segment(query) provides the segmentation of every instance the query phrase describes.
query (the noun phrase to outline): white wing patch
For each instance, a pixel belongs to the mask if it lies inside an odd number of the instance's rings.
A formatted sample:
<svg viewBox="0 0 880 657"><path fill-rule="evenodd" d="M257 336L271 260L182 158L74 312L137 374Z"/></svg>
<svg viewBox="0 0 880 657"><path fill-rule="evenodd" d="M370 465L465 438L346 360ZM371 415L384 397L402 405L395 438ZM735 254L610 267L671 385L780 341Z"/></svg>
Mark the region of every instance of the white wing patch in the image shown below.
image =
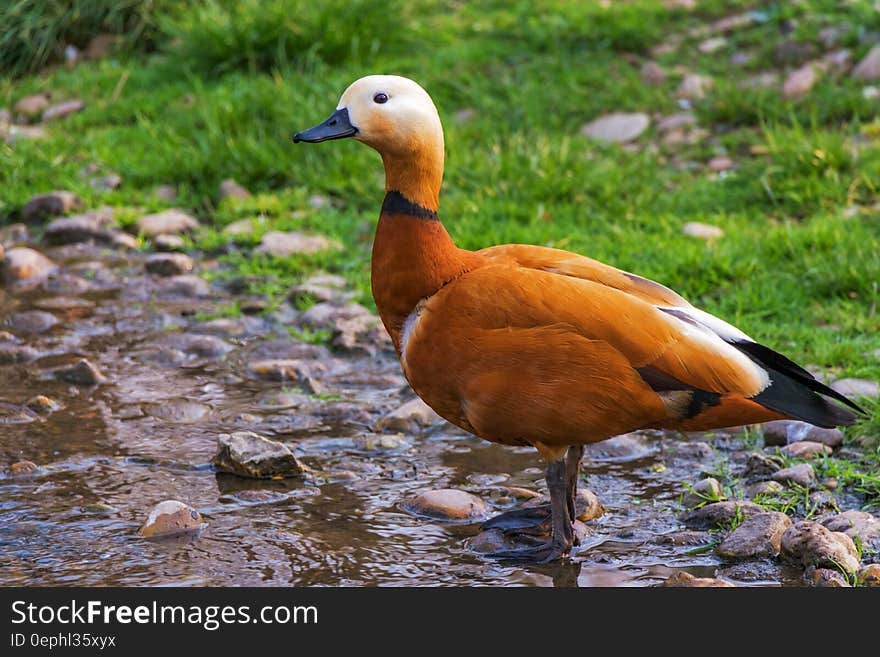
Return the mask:
<svg viewBox="0 0 880 657"><path fill-rule="evenodd" d="M421 315L423 303L419 302L410 314L405 319L401 334L400 359L403 367L405 368L406 364L406 350L408 341Z"/></svg>

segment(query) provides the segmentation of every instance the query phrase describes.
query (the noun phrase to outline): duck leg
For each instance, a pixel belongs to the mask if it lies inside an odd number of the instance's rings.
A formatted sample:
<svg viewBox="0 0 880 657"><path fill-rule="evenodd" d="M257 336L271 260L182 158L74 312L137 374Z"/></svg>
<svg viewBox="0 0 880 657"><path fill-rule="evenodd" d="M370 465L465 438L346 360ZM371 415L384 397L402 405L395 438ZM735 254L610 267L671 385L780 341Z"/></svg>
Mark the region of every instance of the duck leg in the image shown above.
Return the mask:
<svg viewBox="0 0 880 657"><path fill-rule="evenodd" d="M545 476L551 498L550 509L551 530L549 540L543 541L533 538L534 545L517 549L496 551L490 555L496 558L538 562L545 563L559 559L568 554L573 544L573 517L569 508L571 497L568 490L569 479L565 459L549 462Z"/></svg>
<svg viewBox="0 0 880 657"><path fill-rule="evenodd" d="M573 523L577 516L576 509L577 486L580 472L580 467L584 449L582 445L569 447L566 457L566 483L570 517Z"/></svg>

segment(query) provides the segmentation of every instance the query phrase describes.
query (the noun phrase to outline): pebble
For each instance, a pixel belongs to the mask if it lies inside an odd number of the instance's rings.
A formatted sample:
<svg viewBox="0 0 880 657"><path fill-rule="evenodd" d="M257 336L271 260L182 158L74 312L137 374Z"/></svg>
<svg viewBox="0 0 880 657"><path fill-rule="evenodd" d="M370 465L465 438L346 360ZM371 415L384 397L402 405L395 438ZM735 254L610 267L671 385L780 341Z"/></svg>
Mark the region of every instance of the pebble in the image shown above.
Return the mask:
<svg viewBox="0 0 880 657"><path fill-rule="evenodd" d="M47 242L54 245L94 241L104 243L111 243L115 242L113 227L115 221L112 208L104 208L82 214L59 218L52 221L45 227L44 236Z"/></svg>
<svg viewBox="0 0 880 657"><path fill-rule="evenodd" d="M10 125L4 137L4 141L8 144L13 144L20 140L38 140L45 139L47 135L45 129L41 126L32 126ZM0 126L0 134L4 133L3 126Z"/></svg>
<svg viewBox="0 0 880 657"><path fill-rule="evenodd" d="M256 252L278 257L287 257L293 255L310 255L333 248L339 248L339 243L321 235L308 235L297 231L291 232L270 231L263 236Z"/></svg>
<svg viewBox="0 0 880 657"><path fill-rule="evenodd" d="M783 84L782 91L783 97L790 100L793 100L801 98L808 94L818 80L816 69L812 63L807 63L789 74Z"/></svg>
<svg viewBox="0 0 880 657"><path fill-rule="evenodd" d="M241 236L249 236L254 234L256 229L255 222L253 218L247 218L234 221L223 228L222 233L225 235L234 237Z"/></svg>
<svg viewBox="0 0 880 657"><path fill-rule="evenodd" d="M195 423L203 420L209 416L213 410L211 406L191 399L181 398L168 399L160 403L150 405L147 410L151 416L170 422L189 424Z"/></svg>
<svg viewBox="0 0 880 657"><path fill-rule="evenodd" d="M368 309L357 303L338 304L325 302L316 304L303 313L300 319L300 323L311 328L334 329L340 320L346 320L358 317L366 317L371 319L375 317Z"/></svg>
<svg viewBox="0 0 880 657"><path fill-rule="evenodd" d="M601 141L615 143L624 143L633 141L641 135L650 125L650 119L646 113L625 113L619 112L602 116L585 125L581 131L583 135Z"/></svg>
<svg viewBox="0 0 880 657"><path fill-rule="evenodd" d="M320 369L315 367L312 363L297 359L266 359L250 363L248 368L250 372L258 378L263 380L284 382L289 381L295 381L300 382L305 381Z"/></svg>
<svg viewBox="0 0 880 657"><path fill-rule="evenodd" d="M588 460L599 462L628 462L642 458L649 454L650 450L643 436L637 433L632 433L620 435L597 443L585 445L585 453Z"/></svg>
<svg viewBox="0 0 880 657"><path fill-rule="evenodd" d="M709 241L723 237L724 233L722 229L716 226L706 224L698 222L688 222L683 227L683 233L689 236Z"/></svg>
<svg viewBox="0 0 880 657"><path fill-rule="evenodd" d="M644 83L648 85L655 86L663 84L666 81L667 77L665 70L657 63L653 61L647 61L642 66L640 72L641 78Z"/></svg>
<svg viewBox="0 0 880 657"><path fill-rule="evenodd" d="M184 249L186 245L185 239L177 235L167 234L162 234L155 237L152 241L154 248L159 251L166 252L171 252L180 251Z"/></svg>
<svg viewBox="0 0 880 657"><path fill-rule="evenodd" d="M689 74L685 75L675 93L677 98L692 100L698 100L703 99L714 84L711 78L697 74Z"/></svg>
<svg viewBox="0 0 880 657"><path fill-rule="evenodd" d="M159 290L160 296L167 297L198 298L206 298L211 296L212 292L210 284L204 279L195 275L180 275L162 278L159 284ZM210 324L209 321L204 324Z"/></svg>
<svg viewBox="0 0 880 657"><path fill-rule="evenodd" d="M206 525L205 521L197 510L182 502L175 500L166 500L156 505L150 512L146 520L139 530L139 534L146 538L160 538L200 532Z"/></svg>
<svg viewBox="0 0 880 657"><path fill-rule="evenodd" d="M25 406L4 402L0 402L0 425L7 424L20 424L35 422L42 419L30 409Z"/></svg>
<svg viewBox="0 0 880 657"><path fill-rule="evenodd" d="M748 455L745 471L746 475L751 476L760 477L772 474L781 470L784 465L784 461L780 456L776 455L765 454L760 452L756 452Z"/></svg>
<svg viewBox="0 0 880 657"><path fill-rule="evenodd" d="M60 323L58 319L52 314L44 311L34 310L16 313L7 319L6 325L17 333L30 334L38 334L47 332Z"/></svg>
<svg viewBox="0 0 880 657"><path fill-rule="evenodd" d="M403 505L405 510L415 514L440 520L461 521L470 521L485 517L488 511L488 505L480 498L470 493L455 489L440 489L423 492L407 500Z"/></svg>
<svg viewBox="0 0 880 657"><path fill-rule="evenodd" d="M734 168L735 164L733 160L726 156L717 156L709 160L708 165L709 169L716 172L724 172Z"/></svg>
<svg viewBox="0 0 880 657"><path fill-rule="evenodd" d="M523 547L523 544L517 542L515 538L507 535L502 531L498 529L490 529L482 531L471 539L470 538L469 545L470 549L481 554L489 554L503 550L515 550ZM588 538L590 531L588 527L583 523L576 520L573 524L573 529L574 537L577 543L582 543Z"/></svg>
<svg viewBox="0 0 880 657"><path fill-rule="evenodd" d="M38 309L52 312L68 321L81 318L90 315L96 305L91 301L74 297L56 296L58 297L43 297L33 301L33 305Z"/></svg>
<svg viewBox="0 0 880 657"><path fill-rule="evenodd" d="M880 587L880 563L874 563L866 566L859 571L858 579L860 584L869 587Z"/></svg>
<svg viewBox="0 0 880 657"><path fill-rule="evenodd" d="M779 74L774 71L765 71L750 76L739 83L740 88L753 89L766 89L777 88L780 82Z"/></svg>
<svg viewBox="0 0 880 657"><path fill-rule="evenodd" d="M136 221L136 227L138 232L148 237L155 237L162 234L177 234L191 232L199 228L199 222L193 217L180 209L170 209L161 212L142 216Z"/></svg>
<svg viewBox="0 0 880 657"><path fill-rule="evenodd" d="M362 350L371 355L381 349L391 350L393 348L390 337L378 318L371 314L345 318L339 318L334 321L333 332L331 342L334 348L349 352Z"/></svg>
<svg viewBox="0 0 880 657"><path fill-rule="evenodd" d="M81 100L75 99L48 106L42 113L42 121L45 122L62 119L79 112L84 108L84 104Z"/></svg>
<svg viewBox="0 0 880 657"><path fill-rule="evenodd" d="M309 278L303 282L291 288L288 294L288 299L293 302L308 298L318 303L330 303L343 304L349 302L354 297L354 293L346 290L347 282L343 277L326 274L320 274Z"/></svg>
<svg viewBox="0 0 880 657"><path fill-rule="evenodd" d="M779 446L804 441L819 443L835 448L841 445L844 439L843 433L838 429L824 429L805 422L793 420L780 420L768 422L761 426L765 445L770 446Z"/></svg>
<svg viewBox="0 0 880 657"><path fill-rule="evenodd" d="M289 448L282 443L264 437L249 431L242 431L229 434L223 434L218 437L218 450L211 463L219 470L241 476L260 479L297 476L303 474L306 470Z"/></svg>
<svg viewBox="0 0 880 657"><path fill-rule="evenodd" d="M218 197L219 201L229 198L241 200L247 199L251 197L250 192L244 187L238 183L233 179L225 179L220 184L218 192Z"/></svg>
<svg viewBox="0 0 880 657"><path fill-rule="evenodd" d="M17 475L34 473L39 467L31 461L23 460L15 463L10 466L10 472Z"/></svg>
<svg viewBox="0 0 880 657"><path fill-rule="evenodd" d="M782 536L791 525L791 521L785 513L775 512L763 512L749 516L732 532L728 535L715 550L720 557L739 559L767 557L773 557L780 553Z"/></svg>
<svg viewBox="0 0 880 657"><path fill-rule="evenodd" d="M40 356L39 352L27 345L20 345L0 344L0 365L4 365L28 362L34 360Z"/></svg>
<svg viewBox="0 0 880 657"><path fill-rule="evenodd" d="M870 550L880 550L880 519L870 513L853 509L820 520L822 525L832 531L844 533L854 540L858 538L864 548Z"/></svg>
<svg viewBox="0 0 880 657"><path fill-rule="evenodd" d="M802 441L793 443L780 448L780 452L790 457L799 458L812 459L817 456L828 455L833 452L832 448L824 444L810 441Z"/></svg>
<svg viewBox="0 0 880 657"><path fill-rule="evenodd" d="M698 51L704 54L711 54L723 48L728 44L728 39L718 36L716 37L712 37L703 41L698 44Z"/></svg>
<svg viewBox="0 0 880 657"><path fill-rule="evenodd" d="M218 358L224 356L234 349L234 347L220 338L212 335L204 335L184 333L173 334L164 339L163 343L171 347L200 358Z"/></svg>
<svg viewBox="0 0 880 657"><path fill-rule="evenodd" d="M865 397L876 398L880 397L880 384L876 381L864 379L847 378L839 380L833 382L830 387L836 391L849 397L858 397L863 396Z"/></svg>
<svg viewBox="0 0 880 657"><path fill-rule="evenodd" d="M189 256L182 253L157 253L149 256L145 263L146 270L150 273L166 277L181 275L190 273L195 268L195 261Z"/></svg>
<svg viewBox="0 0 880 657"><path fill-rule="evenodd" d="M368 435L360 436L355 439L355 446L358 450L370 452L396 450L404 448L409 446L409 442L400 434L390 434L386 435Z"/></svg>
<svg viewBox="0 0 880 657"><path fill-rule="evenodd" d="M44 395L38 395L33 397L26 402L26 406L33 411L42 414L54 412L63 408L63 406L58 402Z"/></svg>
<svg viewBox="0 0 880 657"><path fill-rule="evenodd" d="M42 92L24 97L17 101L13 108L16 114L30 120L40 116L45 109L50 106L50 93Z"/></svg>
<svg viewBox="0 0 880 657"><path fill-rule="evenodd" d="M784 534L781 543L781 550L783 554L801 563L805 567L811 566L834 568L841 568L849 573L858 572L860 565L857 550L851 538L845 534L832 531L813 521L805 520L794 523Z"/></svg>
<svg viewBox="0 0 880 657"><path fill-rule="evenodd" d="M81 359L75 364L64 368L58 369L53 372L54 376L60 380L79 385L96 385L106 382L106 377L102 374L98 368L86 359Z"/></svg>
<svg viewBox="0 0 880 657"><path fill-rule="evenodd" d="M662 117L657 124L657 130L662 134L672 131L691 127L696 125L697 120L694 114L689 112L681 112Z"/></svg>
<svg viewBox="0 0 880 657"><path fill-rule="evenodd" d="M685 530L683 531L677 531L667 534L658 536L655 542L660 545L687 546L700 546L712 544L714 540L713 534L707 531L701 531Z"/></svg>
<svg viewBox="0 0 880 657"><path fill-rule="evenodd" d="M0 227L0 242L8 248L20 243L27 242L29 238L29 232L27 226L21 222Z"/></svg>
<svg viewBox="0 0 880 657"><path fill-rule="evenodd" d="M808 487L816 481L816 475L812 465L805 463L782 469L771 475L772 479L781 483L796 484L801 486Z"/></svg>
<svg viewBox="0 0 880 657"><path fill-rule="evenodd" d="M396 432L407 434L418 433L442 421L441 417L422 400L417 397L408 401L379 419L376 423L375 427L377 431Z"/></svg>
<svg viewBox="0 0 880 657"><path fill-rule="evenodd" d="M87 280L81 277L64 273L59 273L51 276L42 283L42 289L47 292L55 294L70 295L75 295L82 294L94 289L94 285Z"/></svg>
<svg viewBox="0 0 880 657"><path fill-rule="evenodd" d="M812 586L820 588L851 588L852 586L847 579L839 570L835 570L828 568L808 568L804 574L804 580Z"/></svg>
<svg viewBox="0 0 880 657"><path fill-rule="evenodd" d="M683 514L680 518L689 528L708 529L728 525L738 516L748 517L763 512L763 508L754 503L746 501L724 501L711 503Z"/></svg>
<svg viewBox="0 0 880 657"><path fill-rule="evenodd" d="M62 215L83 207L83 202L77 195L69 191L60 190L36 195L30 198L22 208L21 213L22 220L27 223L39 222L47 218Z"/></svg>
<svg viewBox="0 0 880 657"><path fill-rule="evenodd" d="M723 491L720 483L717 479L709 477L696 482L682 497L682 504L687 508L693 508L701 504L708 502L715 502L724 500Z"/></svg>
<svg viewBox="0 0 880 657"><path fill-rule="evenodd" d="M672 575L658 586L679 588L688 587L688 588L695 587L699 588L704 587L736 587L736 585L727 581L715 578L698 578L685 572L681 571Z"/></svg>
<svg viewBox="0 0 880 657"><path fill-rule="evenodd" d="M841 49L825 54L821 59L821 63L826 66L831 68L836 74L841 74L846 72L852 66L852 51L845 49Z"/></svg>
<svg viewBox="0 0 880 657"><path fill-rule="evenodd" d="M856 65L851 74L855 78L867 81L873 81L880 80L880 44L873 47L861 61Z"/></svg>

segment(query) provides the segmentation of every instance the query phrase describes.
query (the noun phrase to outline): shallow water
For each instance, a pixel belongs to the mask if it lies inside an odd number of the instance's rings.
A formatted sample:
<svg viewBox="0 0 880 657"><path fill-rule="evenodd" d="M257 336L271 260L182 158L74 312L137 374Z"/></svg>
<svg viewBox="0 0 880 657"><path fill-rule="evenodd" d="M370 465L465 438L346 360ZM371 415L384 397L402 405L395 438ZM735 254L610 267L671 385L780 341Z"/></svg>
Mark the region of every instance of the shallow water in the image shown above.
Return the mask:
<svg viewBox="0 0 880 657"><path fill-rule="evenodd" d="M167 297L159 280L143 276L139 259L80 245L48 252L91 289L70 295L93 302L95 308L62 311L44 300L83 285L63 276L29 290L0 293L0 325L16 312L50 306L63 323L44 334L18 336L43 355L37 361L0 367L0 425L0 466L27 458L42 467L33 475L0 474L0 582L4 585L498 585L536 586L655 585L680 568L699 576L714 576L723 564L715 557L688 546L665 544L663 536L682 528L676 518L682 485L717 467L742 446L736 436L694 437L713 446L713 450L698 449L680 436L648 434L622 445L611 442L590 448L583 464L588 486L597 493L609 512L589 525L589 538L569 564L526 566L492 562L469 550L468 543L480 524L448 524L417 517L401 509L408 495L429 488L462 488L483 496L495 509L511 508L505 485L543 490L542 463L531 449L504 448L476 439L446 425L404 439L397 449L368 451L360 441L374 421L410 396L393 354L342 356L291 342L281 320L247 318L233 322L206 322L193 315L229 302L220 292L205 300ZM288 443L307 466L330 473L330 479L256 481L214 472L209 464L219 434L246 428ZM153 504L177 498L199 509L209 524L196 541L159 544L138 538L137 531ZM326 369L319 377L333 398L296 394L282 384L257 380L248 374L248 361L292 354L313 358ZM75 386L52 379L49 370L76 357L88 357L110 380L97 387ZM226 330L230 352L220 357L186 353L179 334ZM65 408L40 418L15 409L37 393L61 402ZM767 579L748 582L753 585L795 583L795 575L773 567Z"/></svg>

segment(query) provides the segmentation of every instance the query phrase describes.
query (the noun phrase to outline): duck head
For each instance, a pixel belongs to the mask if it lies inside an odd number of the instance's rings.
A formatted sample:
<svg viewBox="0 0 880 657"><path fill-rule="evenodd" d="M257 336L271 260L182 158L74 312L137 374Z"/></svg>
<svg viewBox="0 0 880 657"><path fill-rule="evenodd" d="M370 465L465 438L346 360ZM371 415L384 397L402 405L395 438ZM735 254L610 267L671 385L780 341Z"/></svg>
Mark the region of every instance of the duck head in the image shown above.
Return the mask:
<svg viewBox="0 0 880 657"><path fill-rule="evenodd" d="M432 99L422 87L412 80L403 77L387 75L371 75L355 81L343 93L334 112L323 122L309 129L296 133L293 137L294 142L316 143L350 137L375 149L382 156L386 172L386 191L397 191L413 203L433 211L437 210L444 157L443 131L438 113Z"/></svg>

